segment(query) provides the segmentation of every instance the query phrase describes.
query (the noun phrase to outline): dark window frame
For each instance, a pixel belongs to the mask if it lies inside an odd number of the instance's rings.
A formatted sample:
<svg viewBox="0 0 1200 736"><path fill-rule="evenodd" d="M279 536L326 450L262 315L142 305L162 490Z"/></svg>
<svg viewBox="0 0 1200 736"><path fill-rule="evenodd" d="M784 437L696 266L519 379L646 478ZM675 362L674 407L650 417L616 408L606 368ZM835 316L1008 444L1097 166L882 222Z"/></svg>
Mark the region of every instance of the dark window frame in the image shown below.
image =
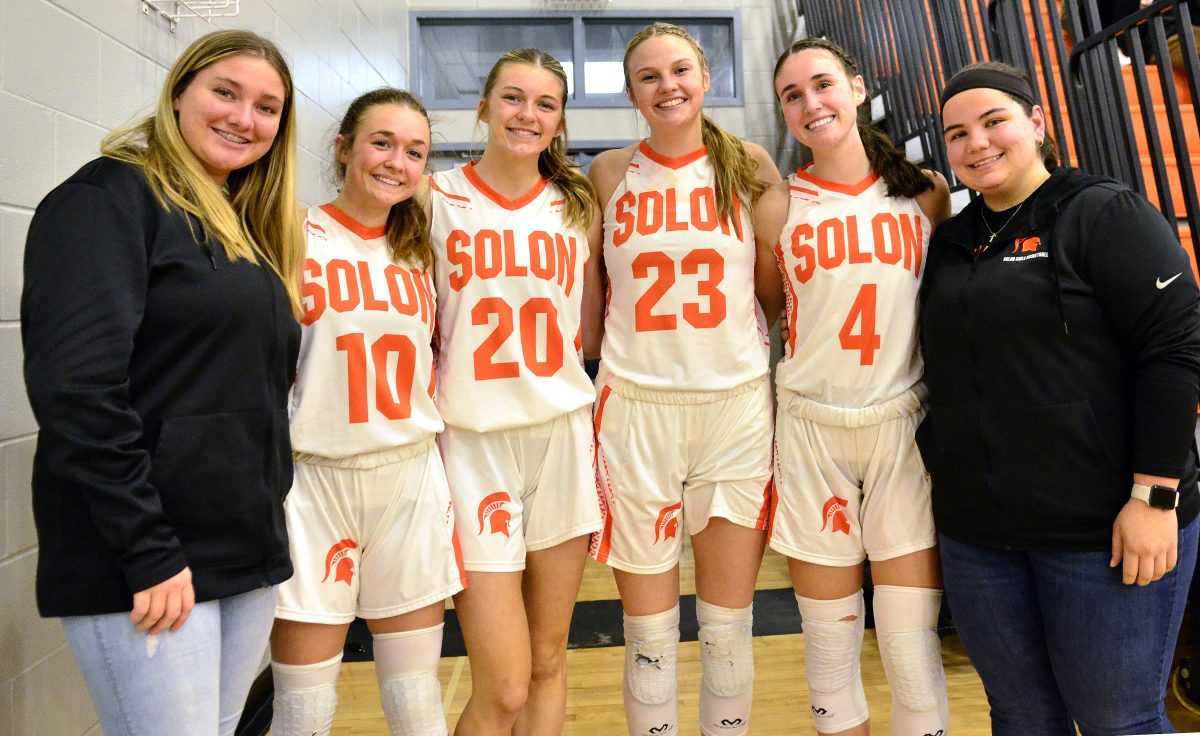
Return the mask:
<svg viewBox="0 0 1200 736"><path fill-rule="evenodd" d="M722 97L711 94L705 96L705 105L713 107L744 107L743 51L740 10L693 11L685 15L664 10L660 13L644 10L596 11L551 11L499 10L482 13L478 10L415 10L410 12L410 86L429 109L459 110L476 108L479 99L440 99L425 95L420 86L423 80L423 65L426 60L421 32L423 22L430 21L445 26L449 21L462 20L464 25L496 23L512 24L522 21L538 22L570 20L572 24L573 68L574 93L569 100L570 108L626 108L631 104L624 94L585 94L586 27L588 23L602 24L629 23L648 25L658 20L683 25L696 22L727 22L731 32L734 96Z"/></svg>

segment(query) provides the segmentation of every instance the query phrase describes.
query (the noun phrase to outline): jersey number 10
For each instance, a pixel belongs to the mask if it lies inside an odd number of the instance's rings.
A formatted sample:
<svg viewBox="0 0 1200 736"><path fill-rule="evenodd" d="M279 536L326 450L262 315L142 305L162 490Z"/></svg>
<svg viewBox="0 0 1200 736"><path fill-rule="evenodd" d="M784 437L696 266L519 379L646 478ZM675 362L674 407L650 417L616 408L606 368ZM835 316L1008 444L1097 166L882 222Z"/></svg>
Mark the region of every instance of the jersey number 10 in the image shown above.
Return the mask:
<svg viewBox="0 0 1200 736"><path fill-rule="evenodd" d="M411 397L416 359L416 347L408 337L402 335L384 334L370 345L371 360L374 369L375 409L387 419L400 420L411 416ZM369 408L367 370L367 349L364 333L349 333L340 336L335 340L336 350L347 352L347 376L349 407L349 421L352 425L369 421ZM388 366L391 355L395 355L395 372L389 376Z"/></svg>

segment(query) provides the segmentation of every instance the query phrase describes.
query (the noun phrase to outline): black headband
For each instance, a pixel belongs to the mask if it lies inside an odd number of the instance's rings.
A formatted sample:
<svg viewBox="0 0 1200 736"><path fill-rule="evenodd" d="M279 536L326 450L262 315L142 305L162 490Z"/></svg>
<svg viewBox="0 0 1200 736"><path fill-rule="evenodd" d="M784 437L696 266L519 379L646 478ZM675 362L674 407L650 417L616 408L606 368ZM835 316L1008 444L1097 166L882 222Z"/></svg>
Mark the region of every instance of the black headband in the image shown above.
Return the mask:
<svg viewBox="0 0 1200 736"><path fill-rule="evenodd" d="M1027 79L1000 70L985 68L971 68L960 71L951 78L943 89L940 98L940 108L944 108L950 98L966 90L977 88L989 88L1004 92L1031 105L1036 104L1031 86Z"/></svg>

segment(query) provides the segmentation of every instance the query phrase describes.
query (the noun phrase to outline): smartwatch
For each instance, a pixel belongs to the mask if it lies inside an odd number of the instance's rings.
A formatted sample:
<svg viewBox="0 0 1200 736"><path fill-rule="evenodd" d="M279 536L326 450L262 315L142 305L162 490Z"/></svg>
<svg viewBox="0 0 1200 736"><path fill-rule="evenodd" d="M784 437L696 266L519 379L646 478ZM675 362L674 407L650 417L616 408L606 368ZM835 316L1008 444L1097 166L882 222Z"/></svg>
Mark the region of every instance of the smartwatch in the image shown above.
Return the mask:
<svg viewBox="0 0 1200 736"><path fill-rule="evenodd" d="M1177 508L1179 499L1179 494L1177 490L1167 486L1155 484L1151 486L1136 484L1132 485L1131 497L1145 502L1152 508L1170 510Z"/></svg>

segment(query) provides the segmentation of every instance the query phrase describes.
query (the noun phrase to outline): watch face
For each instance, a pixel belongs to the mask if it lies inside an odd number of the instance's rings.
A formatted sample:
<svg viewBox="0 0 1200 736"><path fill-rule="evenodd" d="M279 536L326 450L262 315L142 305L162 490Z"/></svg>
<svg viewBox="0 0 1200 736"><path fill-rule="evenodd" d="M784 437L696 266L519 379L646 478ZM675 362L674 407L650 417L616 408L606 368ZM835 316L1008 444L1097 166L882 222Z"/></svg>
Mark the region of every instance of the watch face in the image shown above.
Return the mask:
<svg viewBox="0 0 1200 736"><path fill-rule="evenodd" d="M1153 508L1162 509L1173 509L1177 507L1178 492L1166 486L1159 485L1155 485L1151 487L1148 501L1148 505Z"/></svg>

